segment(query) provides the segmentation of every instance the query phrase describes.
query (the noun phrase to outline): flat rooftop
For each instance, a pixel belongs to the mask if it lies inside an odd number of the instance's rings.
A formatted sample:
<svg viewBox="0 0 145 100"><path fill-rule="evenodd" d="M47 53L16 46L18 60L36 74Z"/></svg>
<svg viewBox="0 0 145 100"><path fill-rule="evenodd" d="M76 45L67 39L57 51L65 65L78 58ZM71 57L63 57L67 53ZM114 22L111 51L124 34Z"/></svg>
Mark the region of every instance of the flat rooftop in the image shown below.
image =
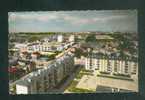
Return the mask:
<svg viewBox="0 0 145 100"><path fill-rule="evenodd" d="M81 79L79 83L77 84L76 88L80 88L84 89L93 90L95 91L96 90L98 86L110 87L115 88L119 88L124 90L128 90L136 92L138 92L138 83L134 81L130 81L126 80L116 79L104 77L100 77L87 75L84 75Z"/></svg>

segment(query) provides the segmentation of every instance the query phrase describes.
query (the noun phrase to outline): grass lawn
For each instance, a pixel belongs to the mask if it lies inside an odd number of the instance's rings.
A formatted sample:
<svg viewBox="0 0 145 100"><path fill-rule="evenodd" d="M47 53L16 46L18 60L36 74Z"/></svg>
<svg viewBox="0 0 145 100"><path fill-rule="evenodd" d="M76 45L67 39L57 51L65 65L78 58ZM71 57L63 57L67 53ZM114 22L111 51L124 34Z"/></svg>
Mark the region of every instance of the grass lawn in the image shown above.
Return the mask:
<svg viewBox="0 0 145 100"><path fill-rule="evenodd" d="M70 91L74 90L72 89L75 88L78 83L78 81L73 80L73 81L69 86L67 89Z"/></svg>
<svg viewBox="0 0 145 100"><path fill-rule="evenodd" d="M74 88L72 88L71 92L83 93L94 92L96 91L86 89Z"/></svg>
<svg viewBox="0 0 145 100"><path fill-rule="evenodd" d="M74 80L73 80L71 84L68 86L67 90L71 92L78 93L79 92L80 93L81 92L86 93L90 92L94 92L95 91L86 89L76 88L76 87L79 82L80 81ZM78 74L77 74L75 78L77 79L81 79L83 76L84 75L93 75L92 72L93 71L85 70L83 67Z"/></svg>
<svg viewBox="0 0 145 100"><path fill-rule="evenodd" d="M76 93L80 92L78 93L82 92L82 93L95 92L92 90L84 89L76 88L76 86L78 83L78 81L73 81L70 85L67 90L71 92L75 92L73 93L78 92Z"/></svg>
<svg viewBox="0 0 145 100"><path fill-rule="evenodd" d="M76 79L80 79L84 76L82 75L93 75L92 72L93 71L85 70L83 67L78 74L77 73Z"/></svg>
<svg viewBox="0 0 145 100"><path fill-rule="evenodd" d="M82 78L84 74L80 73L78 73L76 77L76 79L81 79Z"/></svg>

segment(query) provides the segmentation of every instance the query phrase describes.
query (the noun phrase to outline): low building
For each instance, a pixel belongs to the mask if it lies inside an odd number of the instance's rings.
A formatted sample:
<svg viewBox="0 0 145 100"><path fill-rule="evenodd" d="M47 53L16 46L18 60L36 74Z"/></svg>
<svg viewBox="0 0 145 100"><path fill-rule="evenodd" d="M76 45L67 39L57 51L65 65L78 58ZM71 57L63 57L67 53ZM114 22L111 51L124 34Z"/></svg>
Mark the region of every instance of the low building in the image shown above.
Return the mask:
<svg viewBox="0 0 145 100"><path fill-rule="evenodd" d="M64 50L64 46L62 45L58 46L57 47L57 51L63 51Z"/></svg>
<svg viewBox="0 0 145 100"><path fill-rule="evenodd" d="M72 34L69 38L69 42L74 42L75 40L75 36L73 35Z"/></svg>
<svg viewBox="0 0 145 100"><path fill-rule="evenodd" d="M63 35L58 35L57 38L57 42L63 42Z"/></svg>
<svg viewBox="0 0 145 100"><path fill-rule="evenodd" d="M52 51L52 47L49 45L40 44L36 44L36 45L29 46L28 49L28 50L37 52L38 51Z"/></svg>
<svg viewBox="0 0 145 100"><path fill-rule="evenodd" d="M38 52L33 52L31 55L32 59L35 60L39 58L41 54Z"/></svg>

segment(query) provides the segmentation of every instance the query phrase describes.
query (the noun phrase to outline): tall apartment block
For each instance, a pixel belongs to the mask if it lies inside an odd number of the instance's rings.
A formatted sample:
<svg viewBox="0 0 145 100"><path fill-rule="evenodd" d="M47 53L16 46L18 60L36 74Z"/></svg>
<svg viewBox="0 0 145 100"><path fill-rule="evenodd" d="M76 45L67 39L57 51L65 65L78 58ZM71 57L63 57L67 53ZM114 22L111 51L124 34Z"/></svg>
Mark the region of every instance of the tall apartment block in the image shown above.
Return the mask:
<svg viewBox="0 0 145 100"><path fill-rule="evenodd" d="M47 66L46 66L42 69L40 69L36 71L32 72L18 80L17 79L16 86L16 94L40 94L47 93L54 89L57 85L58 86L61 81L66 77L70 75L71 75L72 72L74 68L74 55L72 54L64 54L62 57L58 58L53 62Z"/></svg>

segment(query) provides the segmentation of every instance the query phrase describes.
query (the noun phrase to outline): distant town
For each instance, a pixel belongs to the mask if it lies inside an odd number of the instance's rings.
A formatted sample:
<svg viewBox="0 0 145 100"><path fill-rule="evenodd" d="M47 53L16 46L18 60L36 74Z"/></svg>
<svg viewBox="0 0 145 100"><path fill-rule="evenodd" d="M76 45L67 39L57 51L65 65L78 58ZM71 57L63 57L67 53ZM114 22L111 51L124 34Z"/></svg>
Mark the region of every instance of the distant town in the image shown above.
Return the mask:
<svg viewBox="0 0 145 100"><path fill-rule="evenodd" d="M138 92L138 33L105 32L50 32L38 33L23 32L19 33L9 33L9 43L8 47L9 55L9 64L8 68L9 76L9 94L37 94L60 93L101 93L132 92Z"/></svg>

